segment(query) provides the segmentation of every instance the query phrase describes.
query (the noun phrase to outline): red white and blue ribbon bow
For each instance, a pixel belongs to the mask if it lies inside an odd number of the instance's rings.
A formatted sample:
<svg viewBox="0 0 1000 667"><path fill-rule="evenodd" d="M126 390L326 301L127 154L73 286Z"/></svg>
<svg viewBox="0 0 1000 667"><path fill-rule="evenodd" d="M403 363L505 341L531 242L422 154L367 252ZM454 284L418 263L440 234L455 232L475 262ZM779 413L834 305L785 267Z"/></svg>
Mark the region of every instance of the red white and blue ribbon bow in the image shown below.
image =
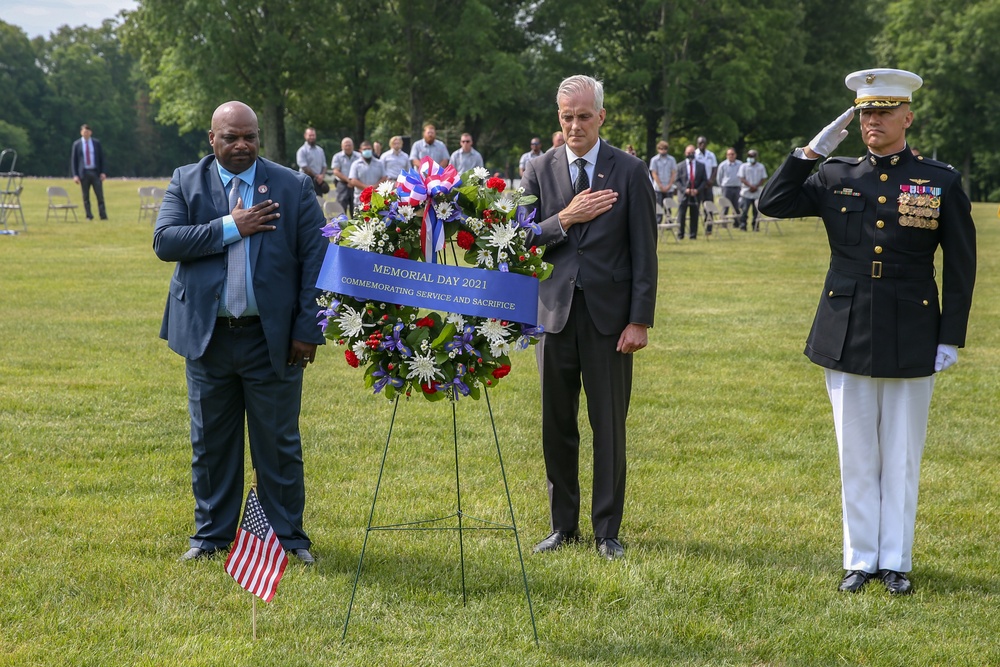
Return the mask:
<svg viewBox="0 0 1000 667"><path fill-rule="evenodd" d="M423 158L417 169L408 169L401 172L397 179L397 193L400 203L416 207L425 205L420 234L422 251L425 261L433 263L437 261L436 254L444 248L444 225L438 218L434 209L434 200L437 195L448 193L461 184L460 175L453 166L442 168L428 156Z"/></svg>

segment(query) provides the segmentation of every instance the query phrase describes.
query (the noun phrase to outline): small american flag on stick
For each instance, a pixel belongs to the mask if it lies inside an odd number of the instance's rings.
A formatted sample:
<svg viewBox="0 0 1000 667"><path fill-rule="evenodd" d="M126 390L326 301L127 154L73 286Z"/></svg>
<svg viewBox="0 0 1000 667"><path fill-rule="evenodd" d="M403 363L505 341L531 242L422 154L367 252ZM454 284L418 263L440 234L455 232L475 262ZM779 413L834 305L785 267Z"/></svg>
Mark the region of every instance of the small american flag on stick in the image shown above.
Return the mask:
<svg viewBox="0 0 1000 667"><path fill-rule="evenodd" d="M236 581L242 587L266 602L271 601L288 562L287 556L265 515L255 491L252 488L248 495L242 521L237 533L235 543L225 563L225 569Z"/></svg>

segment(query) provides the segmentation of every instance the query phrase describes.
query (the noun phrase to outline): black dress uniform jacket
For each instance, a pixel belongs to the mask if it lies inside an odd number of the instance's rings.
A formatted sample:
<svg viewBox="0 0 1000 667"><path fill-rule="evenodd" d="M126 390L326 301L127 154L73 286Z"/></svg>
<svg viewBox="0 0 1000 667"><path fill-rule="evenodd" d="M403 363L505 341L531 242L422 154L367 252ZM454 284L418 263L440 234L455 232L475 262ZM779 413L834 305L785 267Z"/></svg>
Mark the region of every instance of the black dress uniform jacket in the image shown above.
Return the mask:
<svg viewBox="0 0 1000 667"><path fill-rule="evenodd" d="M961 175L949 165L913 156L908 148L891 156L833 157L824 162L817 173L810 176L816 161L789 156L766 184L759 199L759 211L775 217L822 217L831 247L831 263L805 351L808 358L820 366L857 375L890 378L924 377L933 374L937 344L964 346L976 270L975 230L969 201L961 187ZM934 266L935 252L940 245L943 256L942 297L940 304Z"/></svg>

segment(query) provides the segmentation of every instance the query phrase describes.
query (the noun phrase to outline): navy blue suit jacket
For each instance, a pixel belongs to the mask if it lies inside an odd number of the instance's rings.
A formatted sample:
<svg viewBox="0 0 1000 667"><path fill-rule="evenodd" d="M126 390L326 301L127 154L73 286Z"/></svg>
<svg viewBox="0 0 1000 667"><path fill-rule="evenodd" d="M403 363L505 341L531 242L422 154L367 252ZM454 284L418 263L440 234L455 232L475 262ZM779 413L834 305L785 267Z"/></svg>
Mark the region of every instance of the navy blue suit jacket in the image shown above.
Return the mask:
<svg viewBox="0 0 1000 667"><path fill-rule="evenodd" d="M270 199L279 203L280 217L272 222L278 229L248 236L254 291L273 369L284 378L291 339L323 345L325 339L317 323L317 298L321 292L315 286L328 241L320 233L325 221L315 196L311 178L259 157L254 185L254 202ZM229 213L228 201L213 154L198 162L176 169L162 202L154 233L153 248L160 260L178 262L170 285L160 336L168 341L169 348L188 359L198 359L204 354L215 327L226 270L227 251L223 243L223 217Z"/></svg>
<svg viewBox="0 0 1000 667"><path fill-rule="evenodd" d="M75 141L72 147L71 156L71 175L83 179L85 170L85 163L83 145L83 139L81 138ZM103 150L98 139L91 137L94 151L94 160L95 170L99 173L105 173L103 158Z"/></svg>

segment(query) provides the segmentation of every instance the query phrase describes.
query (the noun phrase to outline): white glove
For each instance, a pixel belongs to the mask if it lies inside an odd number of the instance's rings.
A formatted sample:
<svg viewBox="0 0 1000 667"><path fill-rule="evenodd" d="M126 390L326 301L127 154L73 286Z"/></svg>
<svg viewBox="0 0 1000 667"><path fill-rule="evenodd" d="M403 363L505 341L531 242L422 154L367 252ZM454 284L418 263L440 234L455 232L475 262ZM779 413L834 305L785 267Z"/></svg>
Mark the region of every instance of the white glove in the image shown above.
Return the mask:
<svg viewBox="0 0 1000 667"><path fill-rule="evenodd" d="M854 109L852 106L842 114L834 121L817 134L810 142L808 146L811 150L820 155L826 157L830 155L848 134L847 128L852 120L854 115Z"/></svg>
<svg viewBox="0 0 1000 667"><path fill-rule="evenodd" d="M950 345L938 344L935 362L935 372L940 372L945 370L957 362L958 358L958 347Z"/></svg>

